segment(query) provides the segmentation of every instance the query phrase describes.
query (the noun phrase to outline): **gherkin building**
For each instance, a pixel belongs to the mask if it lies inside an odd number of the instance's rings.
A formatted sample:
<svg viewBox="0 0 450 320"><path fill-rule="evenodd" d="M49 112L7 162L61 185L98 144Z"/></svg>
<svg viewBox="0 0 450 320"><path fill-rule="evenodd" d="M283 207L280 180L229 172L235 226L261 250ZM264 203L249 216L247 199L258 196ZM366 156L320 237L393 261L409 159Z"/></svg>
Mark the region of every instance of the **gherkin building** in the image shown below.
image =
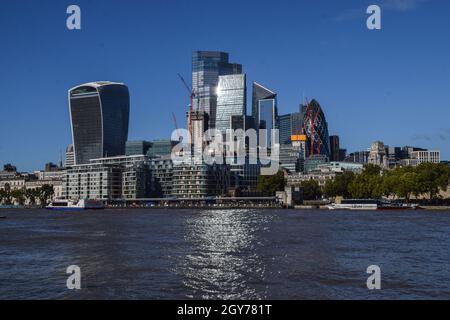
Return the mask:
<svg viewBox="0 0 450 320"><path fill-rule="evenodd" d="M306 136L306 156L309 157L313 155L323 155L329 158L330 156L330 149L329 140L328 125L326 121L325 115L319 103L314 99L310 101L304 110L303 131Z"/></svg>

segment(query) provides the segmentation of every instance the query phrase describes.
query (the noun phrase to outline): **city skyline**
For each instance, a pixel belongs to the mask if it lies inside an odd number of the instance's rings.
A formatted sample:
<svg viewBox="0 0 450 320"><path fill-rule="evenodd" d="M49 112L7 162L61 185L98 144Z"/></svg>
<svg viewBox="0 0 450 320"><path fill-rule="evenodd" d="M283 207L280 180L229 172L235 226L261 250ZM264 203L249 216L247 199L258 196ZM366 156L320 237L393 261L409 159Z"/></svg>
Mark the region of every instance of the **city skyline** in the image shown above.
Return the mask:
<svg viewBox="0 0 450 320"><path fill-rule="evenodd" d="M257 41L247 32L257 30L249 27L241 34L231 30L234 40L227 37L226 30L221 28L217 32L224 38L207 39L204 34L197 39L184 30L175 29L175 33L150 28L156 21L133 23L128 16L140 13L134 7L112 2L103 14L98 10L101 5L80 1L84 19L82 30L73 33L64 28L64 7L44 2L41 8L33 8L33 14L12 3L7 3L0 20L1 34L5 33L6 53L0 83L4 92L0 133L4 138L0 142L0 158L4 163L11 162L24 171L31 171L42 167L44 163L57 160L71 142L70 123L67 102L67 90L78 84L105 79L124 83L129 86L131 99L129 140L167 138L174 129L170 112L175 112L179 122L184 124L189 97L177 78L177 71L189 78L192 52L198 50L213 50L229 52L231 62L237 61L243 65L247 76L247 86L255 80L278 92L279 115L296 112L304 97L319 99L327 117L330 135L340 135L341 144L350 152L367 149L374 140L381 140L391 146L412 145L441 150L443 159L449 159L450 128L446 124L449 114L448 103L450 95L445 87L448 82L449 62L445 58L450 50L448 43L431 33L436 27L444 28L450 22L441 20L431 1L425 2L419 7L403 10L390 8L384 16L383 28L389 28L390 32L370 33L364 26L366 16L363 3L356 5L361 11L360 17L337 16L355 6L355 2L349 2L345 7L331 3L314 7L305 3L292 5L308 23L315 19L317 23L309 34L299 27L305 22L298 23L286 9L282 11L289 18L279 26L262 27L271 34L286 30L286 36L276 40L276 49L284 49L283 61L273 48L254 50L248 45ZM133 36L123 39L123 44L132 48L127 50L107 41L111 36L98 29L101 24L118 17L122 11L121 26L128 30L137 26L144 28L160 40L165 38L160 49ZM39 20L50 39L42 39L28 27ZM164 16L175 4L144 4ZM77 60L91 45L99 57ZM27 95L19 94L19 79L34 84L27 86ZM440 116L429 121L423 120L423 108ZM420 23L420 16L437 15L434 22ZM245 16L250 10L245 3L237 16ZM300 32L298 42L289 40L293 31ZM187 28L203 26L207 21L194 23ZM395 41L398 34L403 36L400 45ZM291 52L303 47L314 49L295 52ZM251 92L247 92L247 106L251 100ZM95 39L100 35L105 35L106 41ZM409 29L410 38L404 36L405 29ZM158 68L153 60L165 66ZM208 4L208 8L216 8L214 4ZM291 29L282 29L292 23ZM253 35L261 38L262 32ZM177 4L188 10L185 4ZM2 17L6 11L11 15ZM4 30L13 30L10 35ZM143 52L135 53L141 47Z"/></svg>

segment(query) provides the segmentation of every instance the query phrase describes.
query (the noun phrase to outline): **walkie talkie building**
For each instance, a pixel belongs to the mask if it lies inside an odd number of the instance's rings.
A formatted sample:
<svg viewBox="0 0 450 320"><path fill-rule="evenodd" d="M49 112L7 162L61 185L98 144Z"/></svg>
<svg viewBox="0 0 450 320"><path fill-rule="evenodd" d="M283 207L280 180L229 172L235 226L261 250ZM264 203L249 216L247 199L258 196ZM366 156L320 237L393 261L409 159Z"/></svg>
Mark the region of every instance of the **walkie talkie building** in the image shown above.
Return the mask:
<svg viewBox="0 0 450 320"><path fill-rule="evenodd" d="M94 82L80 85L69 90L68 94L74 152L75 164L83 164L88 163L90 159L115 156L121 155L125 155L125 146L128 136L129 114L129 94L127 86L121 83L105 82Z"/></svg>

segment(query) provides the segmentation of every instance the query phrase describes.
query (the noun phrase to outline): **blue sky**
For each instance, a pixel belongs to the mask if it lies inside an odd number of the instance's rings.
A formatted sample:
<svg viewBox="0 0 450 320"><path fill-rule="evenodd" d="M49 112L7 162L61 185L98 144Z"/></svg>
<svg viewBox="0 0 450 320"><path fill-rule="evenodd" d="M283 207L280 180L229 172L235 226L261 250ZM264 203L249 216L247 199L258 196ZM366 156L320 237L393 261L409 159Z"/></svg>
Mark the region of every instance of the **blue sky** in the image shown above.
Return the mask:
<svg viewBox="0 0 450 320"><path fill-rule="evenodd" d="M0 163L13 162L21 170L41 169L46 161L59 161L60 154L71 141L67 96L67 90L75 85L96 80L120 81L128 85L131 97L131 109L129 139L152 139L168 137L174 128L171 112L175 112L180 126L185 124L184 114L188 100L187 93L177 76L177 72L190 79L192 50L219 50L229 52L231 61L242 63L249 83L255 80L279 93L279 113L295 112L303 96L317 99L325 110L331 134L340 134L342 145L350 151L365 149L377 138L392 146L414 145L441 149L444 159L450 159L450 2L442 0L428 0L266 1L164 0L96 1L78 0L73 2L49 0L33 1L3 0L0 13L0 111ZM382 8L382 31L369 31L366 27L366 9L369 4L379 4ZM80 5L82 14L82 31L69 31L66 27L66 8L71 4ZM246 108L250 113L250 99Z"/></svg>

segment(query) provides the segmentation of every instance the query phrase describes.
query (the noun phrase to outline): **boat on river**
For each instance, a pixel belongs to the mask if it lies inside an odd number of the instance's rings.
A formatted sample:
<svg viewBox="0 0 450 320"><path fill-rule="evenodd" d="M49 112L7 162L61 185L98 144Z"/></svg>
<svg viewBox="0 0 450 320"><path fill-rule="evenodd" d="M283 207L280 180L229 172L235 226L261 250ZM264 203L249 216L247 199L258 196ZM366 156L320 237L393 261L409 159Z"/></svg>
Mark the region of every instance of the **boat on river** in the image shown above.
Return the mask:
<svg viewBox="0 0 450 320"><path fill-rule="evenodd" d="M46 206L46 209L51 210L71 211L84 210L93 210L104 209L104 205L102 201L90 199L81 199L77 201L67 200L56 200L50 203L50 205Z"/></svg>
<svg viewBox="0 0 450 320"><path fill-rule="evenodd" d="M420 208L418 205L387 201L388 200L368 199L345 199L338 203L333 203L327 206L329 210L358 210L362 211L383 210L415 210Z"/></svg>

